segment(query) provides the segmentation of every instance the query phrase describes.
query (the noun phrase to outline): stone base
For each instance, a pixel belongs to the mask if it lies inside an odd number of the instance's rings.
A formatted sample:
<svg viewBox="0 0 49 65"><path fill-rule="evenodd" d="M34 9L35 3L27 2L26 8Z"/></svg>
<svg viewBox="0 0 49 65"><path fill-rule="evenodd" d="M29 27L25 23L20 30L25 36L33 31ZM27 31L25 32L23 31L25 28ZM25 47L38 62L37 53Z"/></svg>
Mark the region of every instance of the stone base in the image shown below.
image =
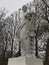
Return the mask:
<svg viewBox="0 0 49 65"><path fill-rule="evenodd" d="M8 65L43 65L43 61L41 59L37 59L31 56L26 56L28 57L22 56L21 57L15 58L9 58Z"/></svg>

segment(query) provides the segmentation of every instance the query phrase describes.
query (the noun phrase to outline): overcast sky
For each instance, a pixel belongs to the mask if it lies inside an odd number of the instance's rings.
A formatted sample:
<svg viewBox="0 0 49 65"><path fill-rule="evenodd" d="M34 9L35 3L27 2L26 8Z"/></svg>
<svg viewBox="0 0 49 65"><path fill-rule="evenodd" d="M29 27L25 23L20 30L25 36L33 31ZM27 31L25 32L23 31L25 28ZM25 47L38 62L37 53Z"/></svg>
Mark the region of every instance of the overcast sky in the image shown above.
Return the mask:
<svg viewBox="0 0 49 65"><path fill-rule="evenodd" d="M0 0L0 8L3 8L4 7L11 12L17 11L18 9L22 7L22 5L33 1L31 0Z"/></svg>

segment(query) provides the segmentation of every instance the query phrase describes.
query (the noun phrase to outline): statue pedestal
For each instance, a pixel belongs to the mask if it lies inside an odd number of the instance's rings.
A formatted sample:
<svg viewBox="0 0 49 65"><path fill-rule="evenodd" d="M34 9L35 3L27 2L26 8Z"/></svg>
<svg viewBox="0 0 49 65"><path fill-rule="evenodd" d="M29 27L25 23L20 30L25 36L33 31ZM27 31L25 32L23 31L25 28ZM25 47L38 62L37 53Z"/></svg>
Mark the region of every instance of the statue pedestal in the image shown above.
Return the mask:
<svg viewBox="0 0 49 65"><path fill-rule="evenodd" d="M8 65L26 65L25 61L25 57L18 57L16 58L9 58L8 63Z"/></svg>
<svg viewBox="0 0 49 65"><path fill-rule="evenodd" d="M43 63L42 59L38 59L31 56L26 56L28 57L23 56L25 57L22 56L21 57L15 58L9 58L8 63L8 65L43 65Z"/></svg>

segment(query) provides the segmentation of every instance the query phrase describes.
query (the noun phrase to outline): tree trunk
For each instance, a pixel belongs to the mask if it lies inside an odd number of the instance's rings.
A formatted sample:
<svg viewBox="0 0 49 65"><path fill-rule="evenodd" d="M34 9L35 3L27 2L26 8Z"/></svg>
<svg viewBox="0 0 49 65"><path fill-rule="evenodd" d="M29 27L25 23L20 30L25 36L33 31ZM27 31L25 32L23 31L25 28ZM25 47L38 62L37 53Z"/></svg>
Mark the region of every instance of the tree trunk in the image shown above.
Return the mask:
<svg viewBox="0 0 49 65"><path fill-rule="evenodd" d="M11 50L11 58L13 54L13 39L12 37L12 41Z"/></svg>
<svg viewBox="0 0 49 65"><path fill-rule="evenodd" d="M44 60L44 65L49 65L49 37L47 40L46 52L45 61Z"/></svg>
<svg viewBox="0 0 49 65"><path fill-rule="evenodd" d="M37 37L39 29L39 25L38 24L37 31L35 31L36 35L35 37L36 41L36 56L38 59L38 46Z"/></svg>
<svg viewBox="0 0 49 65"><path fill-rule="evenodd" d="M36 38L35 36L36 42L36 57L38 57L38 55L37 48L38 50L37 43L37 32L36 34Z"/></svg>

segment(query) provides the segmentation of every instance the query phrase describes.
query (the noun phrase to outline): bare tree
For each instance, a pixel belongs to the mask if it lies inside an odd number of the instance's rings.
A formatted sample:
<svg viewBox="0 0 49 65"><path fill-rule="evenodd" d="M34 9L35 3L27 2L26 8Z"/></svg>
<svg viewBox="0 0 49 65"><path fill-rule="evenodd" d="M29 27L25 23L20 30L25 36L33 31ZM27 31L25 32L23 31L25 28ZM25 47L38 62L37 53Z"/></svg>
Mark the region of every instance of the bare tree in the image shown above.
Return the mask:
<svg viewBox="0 0 49 65"><path fill-rule="evenodd" d="M44 20L47 23L49 24L49 0L34 0L35 1L35 9L36 9L37 16L40 17L41 20ZM42 28L44 33L47 30L47 28L45 27L43 25L44 29ZM49 57L49 55L47 55L47 50L46 50L46 54L47 56L46 57ZM47 43L47 47L49 43ZM36 48L37 48L37 44L36 44ZM48 60L45 60L45 61L48 61ZM45 65L48 65L48 64L45 64ZM41 21L40 21L41 22ZM42 24L41 25L42 25ZM47 26L47 25L46 25ZM39 27L38 28L39 28ZM48 29L49 30L49 29ZM48 32L49 32L49 31ZM47 48L48 49L48 48ZM37 51L37 50L36 50ZM49 52L48 53L49 53ZM36 53L37 54L37 53Z"/></svg>
<svg viewBox="0 0 49 65"><path fill-rule="evenodd" d="M49 3L48 5L49 1L47 0L41 0L37 1L39 0L34 0L35 4L34 3L35 7L35 8L37 16L37 20L40 20L38 21L39 23L36 29L36 57L38 55L37 48L38 50L38 45L37 38L39 31L38 33L40 25L43 25L41 24L40 24L43 19L46 23L48 23L49 25ZM42 34L44 31L41 33ZM43 30L44 30L44 29L43 28ZM45 31L46 31L46 30L45 29ZM40 34L39 33L39 35L40 35Z"/></svg>
<svg viewBox="0 0 49 65"><path fill-rule="evenodd" d="M5 16L7 12L5 8L1 9L0 10L0 42L1 46L3 44L3 50L2 48L3 54L4 52L4 45L5 45L4 41L5 29L6 24L4 20L5 20ZM4 54L3 55L4 58ZM2 43L2 44L1 44L1 43Z"/></svg>
<svg viewBox="0 0 49 65"><path fill-rule="evenodd" d="M5 51L9 52L10 50L10 56L8 57L19 56L22 54L18 52L20 52L18 48L19 48L19 41L17 42L18 39L16 35L16 32L18 28L17 15L17 13L13 13L12 15L11 13L11 16L6 18L6 20L5 20L7 24L6 30L8 34L7 43L8 47L7 45L7 50ZM7 52L6 55L8 54ZM17 44L18 44L18 45L17 46Z"/></svg>

